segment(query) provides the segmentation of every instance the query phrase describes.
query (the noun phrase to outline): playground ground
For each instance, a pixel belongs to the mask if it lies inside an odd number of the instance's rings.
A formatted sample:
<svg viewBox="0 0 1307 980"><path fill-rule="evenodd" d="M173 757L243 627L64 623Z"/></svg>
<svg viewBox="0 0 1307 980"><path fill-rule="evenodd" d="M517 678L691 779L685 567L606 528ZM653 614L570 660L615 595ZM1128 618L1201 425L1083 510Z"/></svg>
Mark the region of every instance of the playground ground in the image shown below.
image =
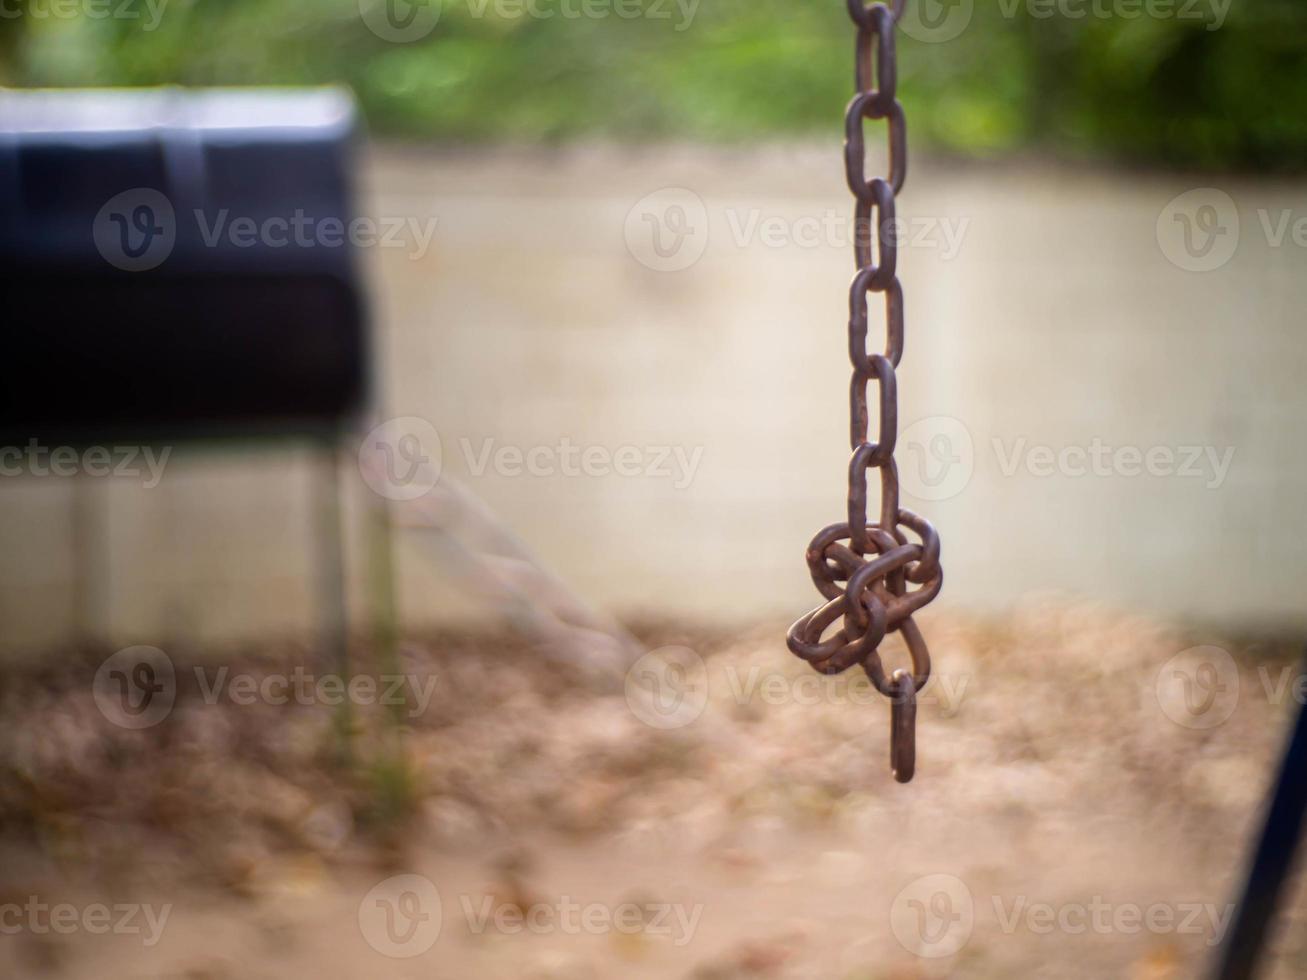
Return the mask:
<svg viewBox="0 0 1307 980"><path fill-rule="evenodd" d="M294 644L176 656L178 698L164 721L139 731L111 725L90 689L98 655L88 650L75 667L10 669L4 677L0 860L5 869L0 974L25 977L217 980L284 977L623 978L878 980L938 977L1193 978L1228 923L1228 900L1292 706L1291 648L1271 640L1191 633L1094 603L1048 597L1022 601L1008 617L981 619L941 610L924 615L937 671L921 708L918 778L906 787L892 782L886 760L887 709L856 676L823 682L784 651L782 622L741 631L646 622L636 628L644 644L686 668L655 712L628 688L573 673L507 633L440 633L404 644L401 664L414 694L394 728L378 708L355 706L351 763L340 759L339 708L237 697L312 656ZM1276 942L1274 978L1300 977L1307 966L1304 893L1297 885ZM105 935L96 908L138 910ZM31 902L64 909L60 931Z"/></svg>

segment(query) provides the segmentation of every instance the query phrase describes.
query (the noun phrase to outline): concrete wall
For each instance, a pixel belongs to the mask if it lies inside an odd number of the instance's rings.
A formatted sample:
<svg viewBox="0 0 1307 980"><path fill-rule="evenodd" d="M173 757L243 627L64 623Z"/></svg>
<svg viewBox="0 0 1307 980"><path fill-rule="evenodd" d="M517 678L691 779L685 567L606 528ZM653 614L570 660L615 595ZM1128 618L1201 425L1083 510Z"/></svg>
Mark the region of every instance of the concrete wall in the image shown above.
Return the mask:
<svg viewBox="0 0 1307 980"><path fill-rule="evenodd" d="M814 599L801 556L813 532L842 518L847 458L846 293L852 265L838 146L728 151L572 149L554 153L377 151L366 170L364 213L387 221L412 219L395 246L367 250L379 319L386 406L381 415L423 417L439 432L444 474L465 482L581 594L611 609L746 618L803 611ZM1304 622L1307 463L1303 443L1307 244L1292 223L1307 216L1307 188L1300 184L1078 172L1043 166L934 166L914 163L898 212L911 223L899 266L907 297L907 350L899 376L905 504L934 519L943 536L947 603L996 608L1031 590L1064 589L1168 615L1270 626ZM106 515L97 617L115 639L145 642L163 632L225 637L303 627L312 607L311 459L305 451L274 447L248 455L176 452L157 487L132 478L82 478L83 504ZM75 625L73 479L25 475L0 478L0 616L4 646L26 648L67 638ZM427 539L407 532L400 546L404 615L414 625L469 611ZM1179 253L1185 219L1214 236L1212 252ZM347 464L353 518L364 490ZM653 221L663 221L664 255L651 250ZM1209 185L1229 195L1183 198L1176 195ZM597 472L620 460L631 476ZM699 460L691 480L676 457ZM534 462L517 474L514 448ZM436 219L429 249L420 239Z"/></svg>

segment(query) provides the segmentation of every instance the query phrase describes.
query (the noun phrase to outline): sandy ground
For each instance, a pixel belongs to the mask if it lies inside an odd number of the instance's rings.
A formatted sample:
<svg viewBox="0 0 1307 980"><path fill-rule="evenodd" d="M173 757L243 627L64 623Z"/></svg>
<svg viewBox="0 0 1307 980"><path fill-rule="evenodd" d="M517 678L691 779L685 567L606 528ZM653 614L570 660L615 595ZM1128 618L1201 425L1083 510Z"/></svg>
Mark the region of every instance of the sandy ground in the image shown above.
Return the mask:
<svg viewBox="0 0 1307 980"><path fill-rule="evenodd" d="M821 680L784 651L781 623L740 631L646 627L638 633L656 653L614 687L548 662L510 635L442 635L404 645L402 670L431 701L402 708L398 734L372 709L355 711L356 764L333 762L333 709L209 698L192 668L268 677L306 656L298 649L171 654L179 676L176 704L160 723L136 732L110 724L93 695L94 653L67 667L5 676L0 789L0 976L121 978L404 977L443 978L733 978L1195 977L1226 922L1226 905L1294 699L1281 686L1292 653L1286 646L1193 635L1093 604L1032 599L1002 621L926 615L937 668L921 710L919 776L907 787L893 783L886 763L887 708L858 676ZM1307 972L1303 897L1298 889L1277 941L1275 978ZM96 935L95 904L143 906L114 933ZM407 791L385 746L399 743L414 777ZM31 902L69 908L61 935Z"/></svg>

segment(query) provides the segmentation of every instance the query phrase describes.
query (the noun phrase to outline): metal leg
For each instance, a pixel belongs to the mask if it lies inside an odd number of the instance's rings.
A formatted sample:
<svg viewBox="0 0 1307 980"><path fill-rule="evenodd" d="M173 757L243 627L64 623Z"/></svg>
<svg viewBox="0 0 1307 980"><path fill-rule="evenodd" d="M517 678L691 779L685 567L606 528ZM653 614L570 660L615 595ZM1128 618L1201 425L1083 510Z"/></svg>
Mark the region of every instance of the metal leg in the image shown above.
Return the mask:
<svg viewBox="0 0 1307 980"><path fill-rule="evenodd" d="M103 641L111 626L108 620L110 609L105 593L110 587L110 568L107 523L101 518L106 486L95 486L96 479L80 473L73 479L71 508L72 578L72 601L77 642L89 646Z"/></svg>
<svg viewBox="0 0 1307 980"><path fill-rule="evenodd" d="M1280 894L1294 863L1294 856L1302 834L1304 814L1307 809L1307 712L1301 706L1287 746L1261 834L1236 911L1233 927L1218 950L1218 965L1212 980L1251 980L1255 975ZM1307 659L1303 660L1297 684L1307 673Z"/></svg>
<svg viewBox="0 0 1307 980"><path fill-rule="evenodd" d="M347 592L345 579L343 527L338 460L338 442L331 439L316 454L314 480L314 527L320 652L318 658L322 669L348 679L348 635Z"/></svg>
<svg viewBox="0 0 1307 980"><path fill-rule="evenodd" d="M399 614L395 590L395 577L392 523L389 502L378 494L368 490L365 497L368 560L369 610L374 648L374 665L384 675L398 675L400 671L398 656ZM395 704L391 714L397 718L403 711L403 705Z"/></svg>

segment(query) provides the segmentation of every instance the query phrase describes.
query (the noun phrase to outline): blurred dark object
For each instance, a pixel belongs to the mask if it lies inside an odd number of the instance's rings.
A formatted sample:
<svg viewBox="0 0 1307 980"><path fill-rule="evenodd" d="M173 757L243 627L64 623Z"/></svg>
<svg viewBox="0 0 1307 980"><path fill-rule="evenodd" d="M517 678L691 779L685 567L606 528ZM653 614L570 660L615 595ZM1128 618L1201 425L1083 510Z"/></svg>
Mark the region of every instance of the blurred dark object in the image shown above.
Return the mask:
<svg viewBox="0 0 1307 980"><path fill-rule="evenodd" d="M328 435L346 428L363 403L367 373L364 309L351 240L350 161L357 117L350 97L338 89L296 91L43 91L0 95L0 289L5 309L6 370L0 383L0 443L119 439L157 440L233 435Z"/></svg>
<svg viewBox="0 0 1307 980"><path fill-rule="evenodd" d="M1259 974L1259 966L1265 958L1265 946L1285 884L1292 874L1303 831L1304 817L1307 812L1307 712L1300 706L1281 764L1279 774L1265 813L1262 831L1250 864L1232 928L1219 949L1218 965L1211 980L1249 980ZM1291 690L1301 691L1307 679L1307 657L1304 657Z"/></svg>
<svg viewBox="0 0 1307 980"><path fill-rule="evenodd" d="M310 440L319 450L314 483L315 557L324 658L343 672L347 630L337 454L363 410L368 373L364 309L356 263L349 175L357 116L351 96L338 89L221 91L41 91L0 93L0 273L6 369L0 381L0 446L167 442L225 437L278 436ZM102 510L80 482L73 516L77 614L85 637L96 636L107 617L111 561Z"/></svg>

